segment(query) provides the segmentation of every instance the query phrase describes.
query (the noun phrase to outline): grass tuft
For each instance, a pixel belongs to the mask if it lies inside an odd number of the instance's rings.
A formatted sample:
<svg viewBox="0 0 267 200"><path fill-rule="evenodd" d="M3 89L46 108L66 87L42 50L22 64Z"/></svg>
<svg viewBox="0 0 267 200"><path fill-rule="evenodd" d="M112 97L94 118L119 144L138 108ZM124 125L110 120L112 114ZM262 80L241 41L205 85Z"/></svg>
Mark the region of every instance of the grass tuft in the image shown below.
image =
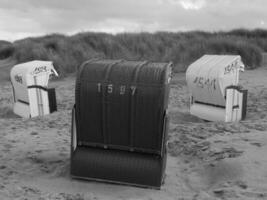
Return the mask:
<svg viewBox="0 0 267 200"><path fill-rule="evenodd" d="M227 32L215 32L211 33L201 31L181 32L174 33L170 32L144 33L123 33L114 35L103 33L97 33L87 32L81 33L71 36L67 36L59 34L52 34L41 37L27 38L10 43L4 41L0 41L0 60L11 56L19 63L36 59L43 60L52 60L56 68L63 76L69 73L75 72L78 66L86 60L93 58L123 59L130 60L141 60L174 62L174 72L183 72L187 69L188 65L200 57L205 54L240 54L247 68L252 69L260 66L262 57L261 53L267 50L267 31L259 29L253 30L238 29Z"/></svg>

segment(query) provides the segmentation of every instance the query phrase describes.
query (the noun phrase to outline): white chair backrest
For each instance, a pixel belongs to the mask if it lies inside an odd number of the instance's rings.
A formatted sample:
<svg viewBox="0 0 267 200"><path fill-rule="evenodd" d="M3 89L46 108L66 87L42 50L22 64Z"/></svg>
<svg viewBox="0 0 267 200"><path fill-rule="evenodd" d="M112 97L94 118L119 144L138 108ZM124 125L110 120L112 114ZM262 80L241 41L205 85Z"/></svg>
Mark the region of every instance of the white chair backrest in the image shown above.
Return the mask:
<svg viewBox="0 0 267 200"><path fill-rule="evenodd" d="M244 66L241 60L241 56L219 55L205 55L190 65L187 70L186 75L186 79L189 90L194 100L197 101L215 105L224 106L226 102L225 97L225 91L226 87L233 85L238 85L239 79L239 71L243 70Z"/></svg>

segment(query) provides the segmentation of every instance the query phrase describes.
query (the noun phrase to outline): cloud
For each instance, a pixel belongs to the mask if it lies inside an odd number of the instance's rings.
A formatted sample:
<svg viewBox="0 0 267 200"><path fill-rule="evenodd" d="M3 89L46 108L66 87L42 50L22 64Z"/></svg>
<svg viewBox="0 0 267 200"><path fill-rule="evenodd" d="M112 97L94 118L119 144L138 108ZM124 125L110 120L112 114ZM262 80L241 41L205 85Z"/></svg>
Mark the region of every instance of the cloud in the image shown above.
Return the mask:
<svg viewBox="0 0 267 200"><path fill-rule="evenodd" d="M206 3L204 0L192 1L187 1L183 0L181 1L180 2L180 3L184 9L189 10L198 10L204 7Z"/></svg>
<svg viewBox="0 0 267 200"><path fill-rule="evenodd" d="M183 7L186 10L198 10L202 8L206 5L206 1L204 0L170 0L170 3L175 5L179 5Z"/></svg>
<svg viewBox="0 0 267 200"><path fill-rule="evenodd" d="M14 40L26 36L32 36L51 33L59 33L72 34L81 31L102 31L111 33L149 31L147 32L162 31L206 30L210 31L225 30L242 27L247 28L267 28L267 14L266 10L267 4L267 0L163 0L145 0L141 1L131 0L53 0L25 0L21 1L9 0L0 0L0 39Z"/></svg>

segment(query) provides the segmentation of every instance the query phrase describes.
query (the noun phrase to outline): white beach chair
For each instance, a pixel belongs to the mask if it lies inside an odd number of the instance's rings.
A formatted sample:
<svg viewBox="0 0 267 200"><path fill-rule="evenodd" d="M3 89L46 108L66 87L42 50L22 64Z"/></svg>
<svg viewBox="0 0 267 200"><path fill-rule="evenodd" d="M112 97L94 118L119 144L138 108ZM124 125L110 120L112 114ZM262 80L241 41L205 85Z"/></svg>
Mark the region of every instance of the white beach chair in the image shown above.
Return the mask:
<svg viewBox="0 0 267 200"><path fill-rule="evenodd" d="M51 61L32 61L30 62L24 63L16 65L12 68L10 73L12 86L13 86L14 105L13 109L14 113L22 117L27 118L45 115L57 110L56 103L55 88L48 88L48 84L49 78L51 74L58 75Z"/></svg>
<svg viewBox="0 0 267 200"><path fill-rule="evenodd" d="M190 94L190 112L191 114L208 121L221 121L228 122L239 121L245 118L246 112L247 90L243 89L239 84L239 72L245 69L240 56L224 55L204 55L188 67L186 74L186 79Z"/></svg>

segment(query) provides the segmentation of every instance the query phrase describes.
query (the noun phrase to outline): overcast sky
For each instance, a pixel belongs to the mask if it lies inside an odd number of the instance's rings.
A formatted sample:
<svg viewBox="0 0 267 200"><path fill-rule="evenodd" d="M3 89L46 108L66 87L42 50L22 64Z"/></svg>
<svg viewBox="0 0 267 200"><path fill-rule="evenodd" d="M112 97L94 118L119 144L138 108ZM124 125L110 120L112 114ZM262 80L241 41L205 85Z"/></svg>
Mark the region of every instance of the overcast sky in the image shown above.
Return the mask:
<svg viewBox="0 0 267 200"><path fill-rule="evenodd" d="M35 36L52 33L57 33L72 34L83 31L97 31L113 33L124 32L136 32L145 31L149 32L162 31L175 31L200 30L216 31L221 30L228 30L236 28L267 28L267 0L0 0L0 40L13 40L29 36Z"/></svg>

